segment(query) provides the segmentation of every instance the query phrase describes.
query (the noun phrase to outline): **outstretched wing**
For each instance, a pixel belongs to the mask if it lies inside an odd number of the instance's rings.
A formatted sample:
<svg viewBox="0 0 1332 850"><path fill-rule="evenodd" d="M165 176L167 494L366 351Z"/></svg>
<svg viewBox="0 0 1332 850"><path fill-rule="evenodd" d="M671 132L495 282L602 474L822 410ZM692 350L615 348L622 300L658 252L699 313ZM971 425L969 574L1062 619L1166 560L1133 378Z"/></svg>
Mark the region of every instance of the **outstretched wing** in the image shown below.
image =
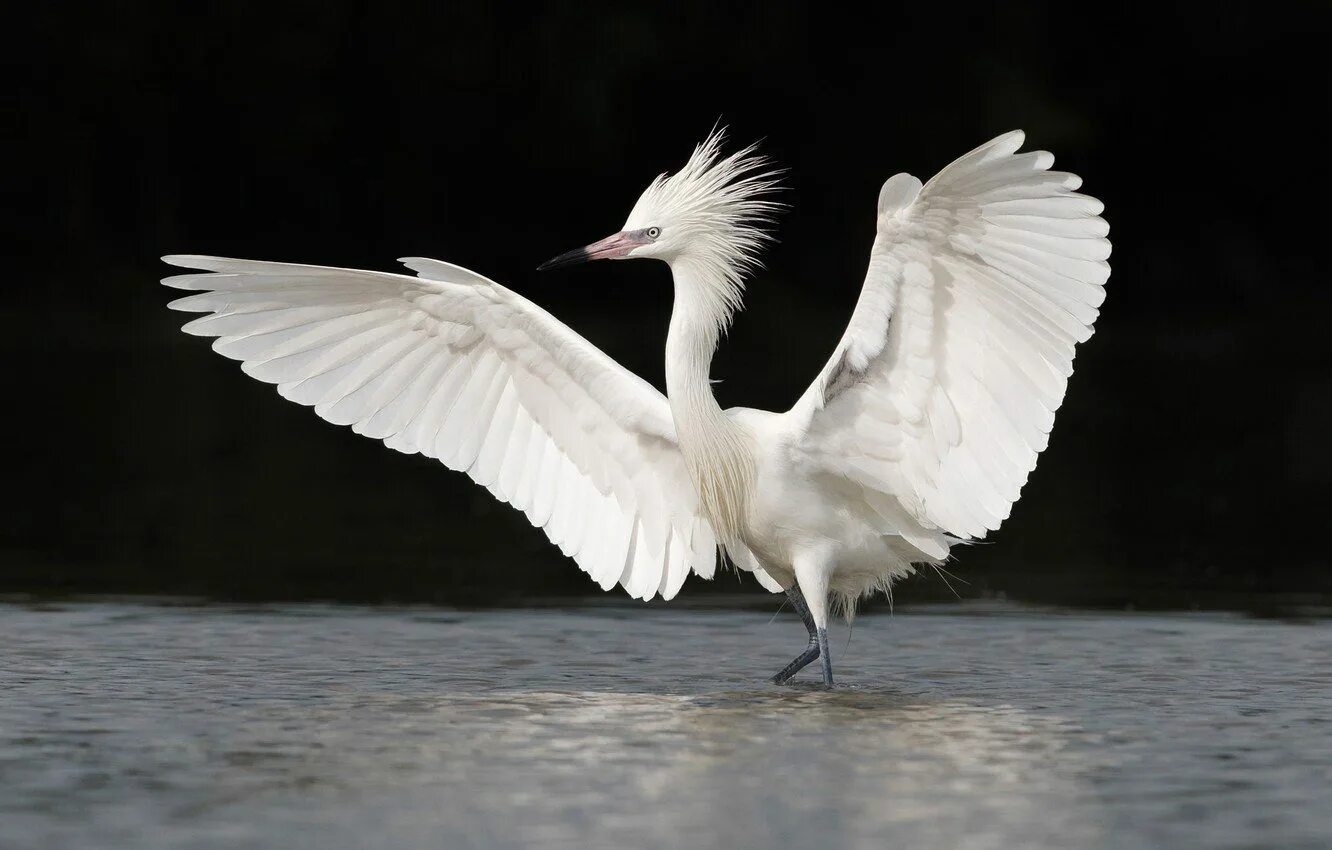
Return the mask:
<svg viewBox="0 0 1332 850"><path fill-rule="evenodd" d="M467 475L521 511L605 590L618 582L635 598L674 597L690 570L710 578L718 556L712 529L699 515L665 397L552 316L509 289L461 267L428 259L403 260L421 276L198 256L168 256L169 264L212 272L165 278L164 285L203 292L171 302L172 309L210 313L183 326L186 333L217 337L213 349L241 362L245 373L277 386L282 397L312 407L320 417L374 438L401 452L426 454Z"/></svg>
<svg viewBox="0 0 1332 850"><path fill-rule="evenodd" d="M1109 273L1110 246L1100 201L1074 192L1082 181L1072 174L1049 171L1054 157L1043 151L1016 154L1024 135L1017 130L996 138L950 164L926 185L904 173L889 179L880 194L877 233L863 290L844 337L824 370L790 413L806 457L815 467L859 484L885 512L903 511L921 525L931 542L917 544L936 557L947 550L943 533L974 539L1000 527L1043 449L1071 374L1075 345L1090 338Z"/></svg>

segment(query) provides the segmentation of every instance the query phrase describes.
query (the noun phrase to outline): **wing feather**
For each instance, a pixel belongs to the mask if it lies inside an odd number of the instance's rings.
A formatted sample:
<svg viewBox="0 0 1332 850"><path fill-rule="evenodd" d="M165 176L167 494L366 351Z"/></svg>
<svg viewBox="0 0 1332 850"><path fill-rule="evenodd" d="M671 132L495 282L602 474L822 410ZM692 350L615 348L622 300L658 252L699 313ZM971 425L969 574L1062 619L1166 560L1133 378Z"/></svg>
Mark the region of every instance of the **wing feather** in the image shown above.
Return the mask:
<svg viewBox="0 0 1332 850"><path fill-rule="evenodd" d="M669 408L661 394L537 306L493 281L451 264L415 257L403 261L421 276L199 256L171 256L167 263L205 272L168 276L163 284L193 293L170 302L173 309L206 314L185 325L187 333L215 337L214 350L242 363L242 369L323 418L379 440L395 450L432 457L468 475L519 510L605 589L620 583L635 597L674 596L690 571L711 578L717 557L715 540L701 514L680 453Z"/></svg>
<svg viewBox="0 0 1332 850"><path fill-rule="evenodd" d="M1076 193L1082 182L1076 175L1052 171L1053 156L1043 151L1018 154L1024 136L1018 130L997 138L956 160L924 186L903 174L891 179L881 194L878 230L862 295L843 338L821 375L789 413L803 458L814 467L860 486L880 514L928 558L947 554L937 531L965 539L982 537L1006 520L1047 440L1072 371L1076 345L1089 339L1104 298L1111 250L1100 200Z"/></svg>

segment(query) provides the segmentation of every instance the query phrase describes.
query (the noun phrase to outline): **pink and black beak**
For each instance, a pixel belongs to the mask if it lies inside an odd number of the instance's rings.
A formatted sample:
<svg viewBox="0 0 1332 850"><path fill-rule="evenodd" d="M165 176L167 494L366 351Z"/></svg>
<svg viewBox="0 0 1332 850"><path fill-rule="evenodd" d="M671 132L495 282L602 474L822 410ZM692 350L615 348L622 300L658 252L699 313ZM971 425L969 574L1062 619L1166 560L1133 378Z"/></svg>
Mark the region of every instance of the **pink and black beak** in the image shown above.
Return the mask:
<svg viewBox="0 0 1332 850"><path fill-rule="evenodd" d="M559 255L537 267L538 272L600 259L620 259L625 257L634 249L653 241L642 231L622 231L592 244Z"/></svg>

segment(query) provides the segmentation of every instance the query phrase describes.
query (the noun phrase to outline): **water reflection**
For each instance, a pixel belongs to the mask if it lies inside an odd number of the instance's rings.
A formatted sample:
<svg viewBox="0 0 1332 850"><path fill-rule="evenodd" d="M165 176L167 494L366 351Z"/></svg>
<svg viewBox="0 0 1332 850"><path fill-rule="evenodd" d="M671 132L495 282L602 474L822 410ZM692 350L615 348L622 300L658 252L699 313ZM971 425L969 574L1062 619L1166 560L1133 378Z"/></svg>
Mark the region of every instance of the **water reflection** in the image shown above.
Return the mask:
<svg viewBox="0 0 1332 850"><path fill-rule="evenodd" d="M514 691L403 697L384 694L341 701L312 710L291 704L265 713L261 722L251 722L227 756L230 769L268 777L255 791L306 796L319 785L380 809L383 821L400 824L426 819L453 846L493 846L511 841L575 847L591 835L611 846L781 846L785 845L880 846L887 838L933 847L992 846L986 836L1024 834L1033 842L1094 842L1098 830L1080 756L1069 751L1064 722L1009 706L983 706L948 700L933 703L885 690L847 689L830 694L819 691L727 691L701 696L593 691ZM327 737L293 748L287 730L329 729ZM253 804L221 795L209 804L222 809ZM393 790L392 794L366 796L367 789Z"/></svg>

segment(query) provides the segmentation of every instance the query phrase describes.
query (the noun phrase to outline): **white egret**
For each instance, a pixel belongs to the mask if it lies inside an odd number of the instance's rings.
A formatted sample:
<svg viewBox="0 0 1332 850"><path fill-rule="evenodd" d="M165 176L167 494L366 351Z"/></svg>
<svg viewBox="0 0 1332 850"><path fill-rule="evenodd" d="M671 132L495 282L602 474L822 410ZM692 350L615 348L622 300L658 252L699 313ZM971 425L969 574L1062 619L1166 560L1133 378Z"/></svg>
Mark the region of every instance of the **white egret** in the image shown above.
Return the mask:
<svg viewBox="0 0 1332 850"><path fill-rule="evenodd" d="M1110 246L1100 201L1077 193L1079 177L1051 170L1049 152L1017 153L1024 135L1015 130L955 160L926 184L905 173L890 177L877 196L877 228L862 292L843 337L806 393L785 413L718 406L708 373L715 348L740 305L744 280L765 240L777 179L752 146L726 155L721 131L710 135L676 174L657 177L639 197L621 232L545 263L543 269L594 259L655 258L670 264L676 291L666 347L665 396L526 298L472 271L432 259L402 259L416 275L199 256L168 256L166 263L207 272L166 278L167 286L202 292L172 302L173 309L210 313L183 326L191 334L218 337L212 347L288 398L399 451L434 457L520 510L605 590L619 583L635 598L673 598L690 572L711 578L721 553L772 591L786 590L809 631L809 645L773 681L783 682L820 657L824 684L833 685L827 631L830 604L850 613L859 597L885 589L919 564L939 564L954 545L999 528L1044 448L1072 369L1075 345L1090 337L1109 273Z"/></svg>

